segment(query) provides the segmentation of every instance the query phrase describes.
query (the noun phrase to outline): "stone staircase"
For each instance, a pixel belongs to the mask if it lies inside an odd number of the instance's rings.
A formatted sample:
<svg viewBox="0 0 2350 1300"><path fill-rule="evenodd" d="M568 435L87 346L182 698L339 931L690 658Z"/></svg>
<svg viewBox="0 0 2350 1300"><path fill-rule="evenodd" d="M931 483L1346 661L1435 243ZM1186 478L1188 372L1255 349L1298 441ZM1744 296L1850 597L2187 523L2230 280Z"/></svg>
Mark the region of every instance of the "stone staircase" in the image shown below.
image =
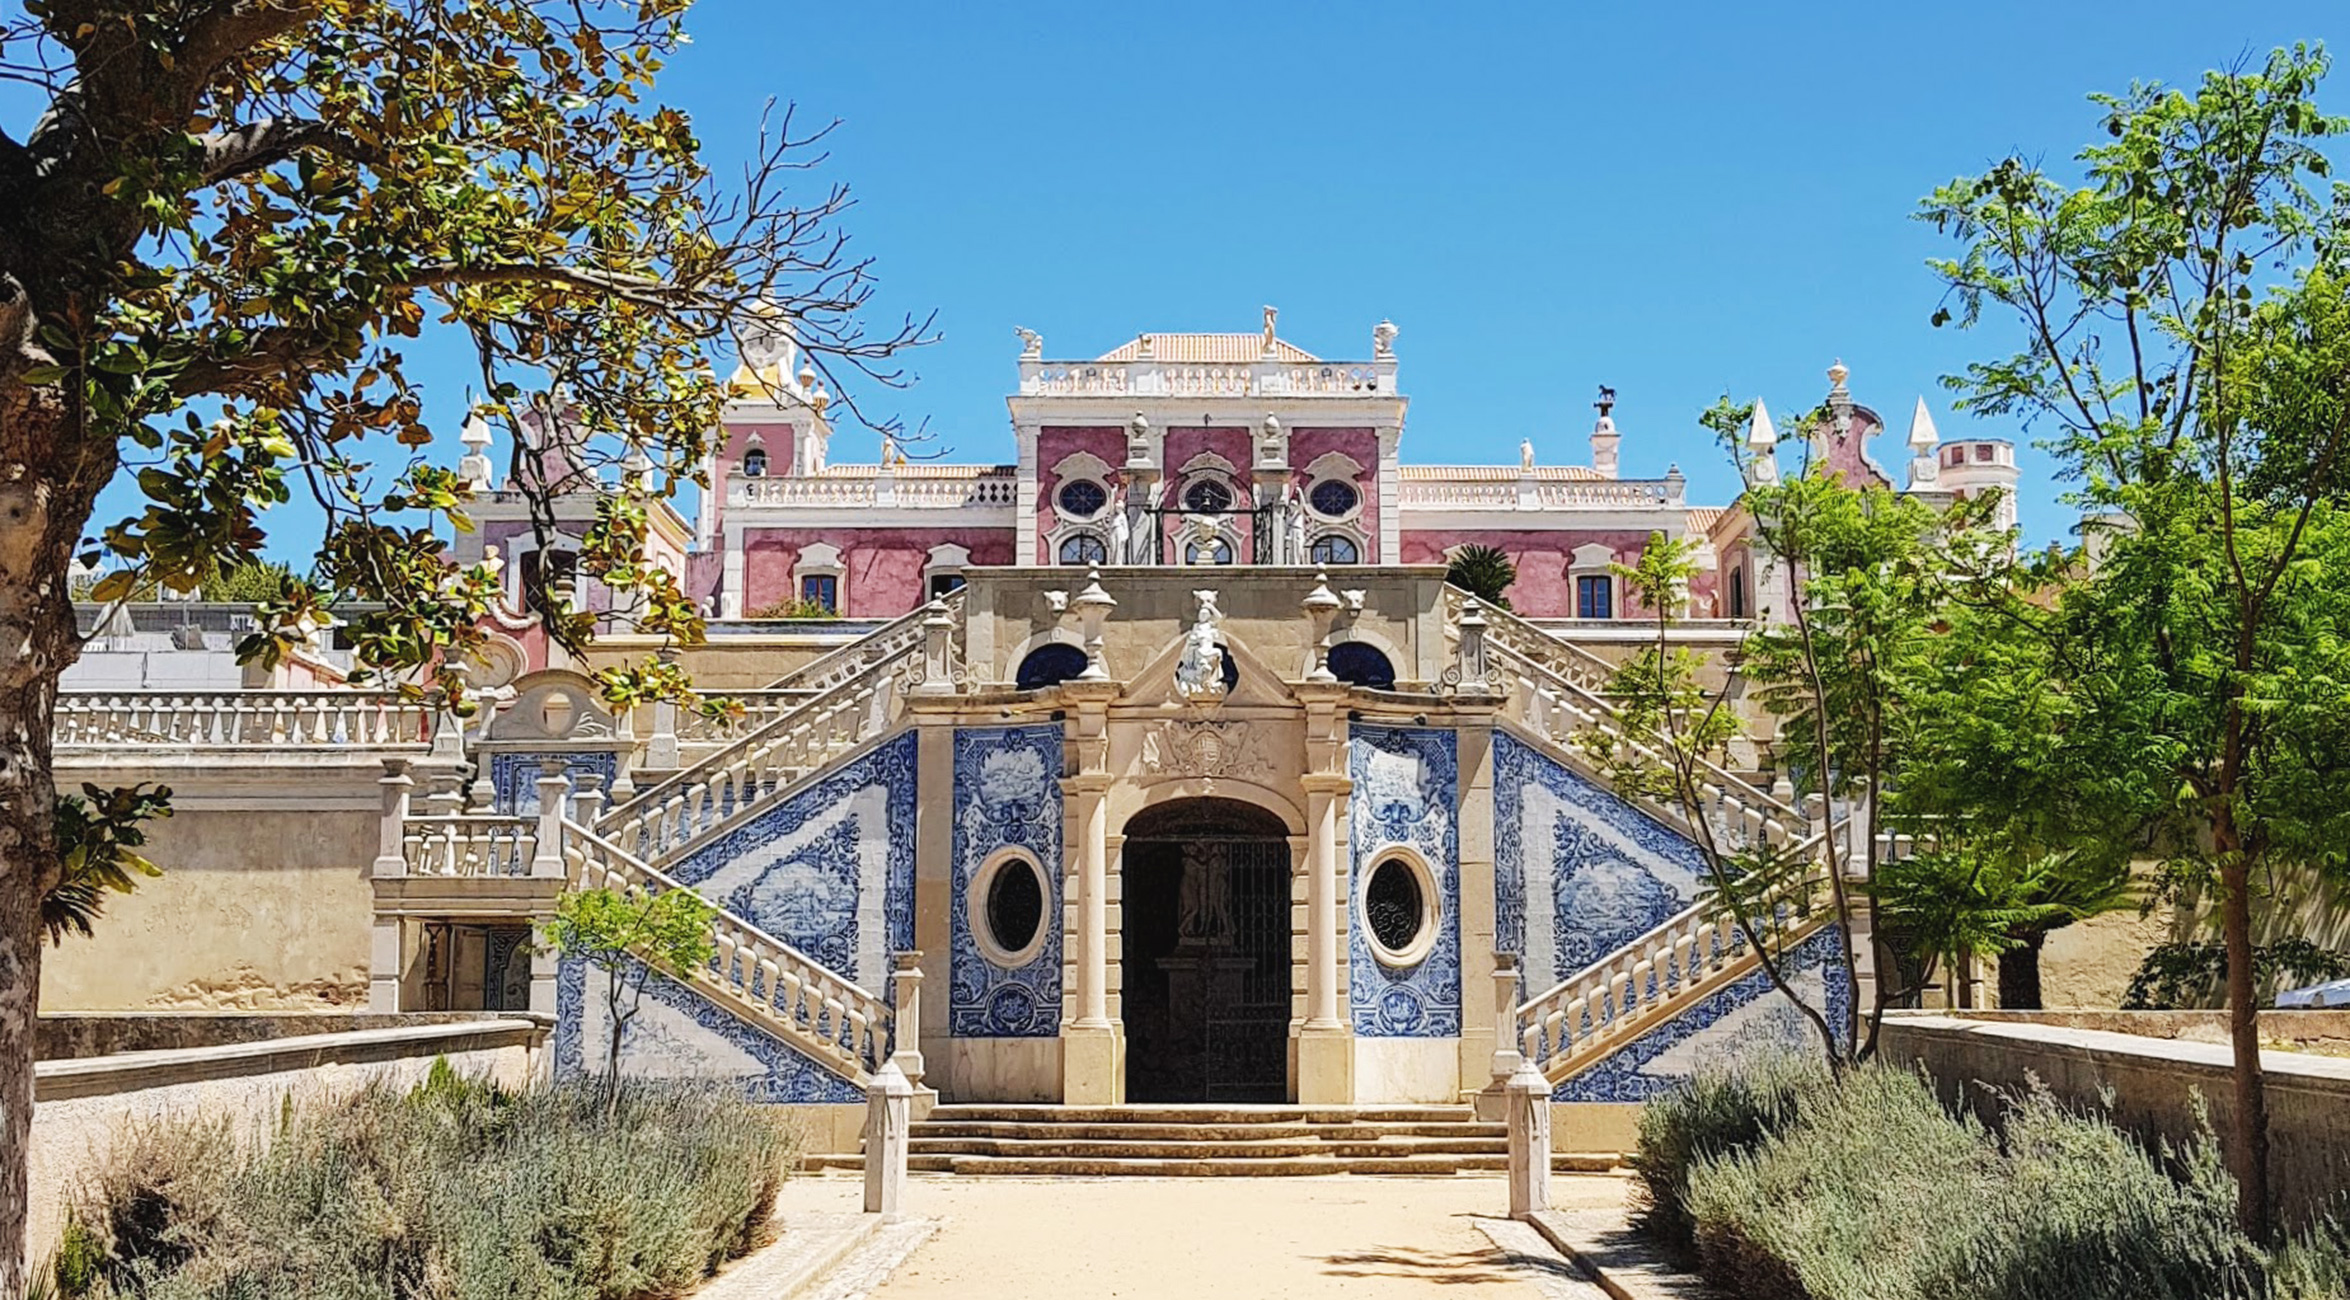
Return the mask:
<svg viewBox="0 0 2350 1300"><path fill-rule="evenodd" d="M1315 1108L1293 1106L1149 1105L1086 1108L1049 1105L953 1104L937 1106L911 1127L909 1166L914 1171L964 1175L1085 1176L1297 1176L1327 1174L1435 1176L1507 1170L1506 1127L1478 1121L1468 1105L1440 1105ZM1553 1160L1560 1171L1595 1171L1613 1166L1615 1156L1562 1154ZM858 1155L811 1156L810 1168L857 1168Z"/></svg>
<svg viewBox="0 0 2350 1300"><path fill-rule="evenodd" d="M1701 900L1548 989L1532 992L1514 1015L1519 1051L1555 1084L1564 1083L1651 1029L1760 968L1760 962L1731 916ZM1614 664L1504 611L1479 607L1489 685L1507 699L1501 718L1519 737L1556 760L1604 781L1582 747L1591 736L1603 735L1636 752L1653 752L1647 737L1629 735L1606 691ZM1792 872L1772 901L1778 920L1772 931L1773 947L1792 948L1832 922L1826 879L1829 834L1810 815L1722 767L1701 760L1697 780L1701 805L1694 819L1680 806L1635 798L1631 801L1693 840L1707 835L1725 851L1766 844L1809 869ZM1464 592L1446 589L1447 630L1459 637L1470 602Z"/></svg>

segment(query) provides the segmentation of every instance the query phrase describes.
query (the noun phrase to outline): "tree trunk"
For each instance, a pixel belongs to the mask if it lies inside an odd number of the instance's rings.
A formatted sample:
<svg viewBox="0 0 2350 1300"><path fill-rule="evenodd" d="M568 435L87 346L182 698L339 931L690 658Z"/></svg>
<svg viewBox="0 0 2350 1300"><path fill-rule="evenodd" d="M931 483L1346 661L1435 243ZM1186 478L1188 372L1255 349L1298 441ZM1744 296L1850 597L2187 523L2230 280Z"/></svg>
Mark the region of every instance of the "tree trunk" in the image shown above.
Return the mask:
<svg viewBox="0 0 2350 1300"><path fill-rule="evenodd" d="M2217 842L2220 849L2226 979L2226 1002L2233 1060L2232 1076L2234 1108L2232 1168L2239 1184L2238 1211L2241 1227L2256 1241L2267 1245L2272 1234L2269 1188L2269 1141L2264 1077L2261 1064L2249 899L2251 868L2234 833L2232 821L2223 809Z"/></svg>
<svg viewBox="0 0 2350 1300"><path fill-rule="evenodd" d="M2006 1010L2038 1010L2043 1008L2040 960L2046 936L2045 932L2034 931L2023 937L2023 942L1998 954L1998 995L2000 1008Z"/></svg>
<svg viewBox="0 0 2350 1300"><path fill-rule="evenodd" d="M59 481L60 446L71 445L71 418L55 388L30 389L15 380L27 362L45 359L29 343L30 315L15 279L0 272L0 1297L21 1296L26 1279L28 1195L26 1158L34 1101L33 1060L43 941L40 904L60 874L56 856L51 731L57 678L79 653L79 637L67 588L68 561L96 491L113 464L92 458Z"/></svg>

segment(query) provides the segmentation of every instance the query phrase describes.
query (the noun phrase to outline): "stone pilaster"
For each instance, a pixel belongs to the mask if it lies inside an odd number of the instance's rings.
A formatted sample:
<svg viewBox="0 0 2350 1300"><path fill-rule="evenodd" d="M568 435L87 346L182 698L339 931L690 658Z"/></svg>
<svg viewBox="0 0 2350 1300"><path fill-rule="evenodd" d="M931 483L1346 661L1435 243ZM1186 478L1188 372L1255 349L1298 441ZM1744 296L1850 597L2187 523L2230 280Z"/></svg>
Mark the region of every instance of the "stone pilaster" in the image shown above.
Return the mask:
<svg viewBox="0 0 2350 1300"><path fill-rule="evenodd" d="M1077 883L1076 933L1066 937L1077 953L1074 1015L1064 1020L1062 1039L1062 1102L1069 1105L1116 1105L1123 1096L1122 1032L1109 1010L1111 928L1108 861L1108 795L1113 780L1107 769L1107 709L1121 689L1114 681L1074 681L1063 684L1065 749L1071 771L1062 783L1072 835L1065 851L1075 859L1073 875Z"/></svg>
<svg viewBox="0 0 2350 1300"><path fill-rule="evenodd" d="M1306 709L1306 770L1301 779L1307 806L1307 914L1306 1015L1300 1027L1297 1045L1297 1098L1302 1105L1341 1105L1353 1102L1353 1033L1343 1007L1342 992L1346 961L1343 918L1346 853L1342 835L1344 803L1352 785L1346 773L1346 722L1338 708L1346 693L1342 685L1308 683L1294 688Z"/></svg>

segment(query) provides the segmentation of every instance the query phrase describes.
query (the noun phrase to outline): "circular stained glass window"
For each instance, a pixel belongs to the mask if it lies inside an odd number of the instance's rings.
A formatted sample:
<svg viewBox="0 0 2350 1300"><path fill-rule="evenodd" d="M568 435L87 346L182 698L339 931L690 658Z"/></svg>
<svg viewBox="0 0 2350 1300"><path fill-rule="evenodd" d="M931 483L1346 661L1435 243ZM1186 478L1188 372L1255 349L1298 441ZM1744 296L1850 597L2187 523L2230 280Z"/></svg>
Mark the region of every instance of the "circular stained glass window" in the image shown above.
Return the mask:
<svg viewBox="0 0 2350 1300"><path fill-rule="evenodd" d="M1232 504L1232 493L1223 483L1213 480L1204 479L1195 482L1188 487L1184 496L1185 506L1190 512L1200 514L1215 514L1227 512Z"/></svg>
<svg viewBox="0 0 2350 1300"><path fill-rule="evenodd" d="M1060 486L1056 499L1061 513L1074 519L1091 519L1108 504L1108 493L1101 484L1089 479L1077 479Z"/></svg>
<svg viewBox="0 0 2350 1300"><path fill-rule="evenodd" d="M1364 916L1373 939L1391 961L1409 952L1419 942L1428 923L1427 902L1418 872L1402 858L1388 857L1374 866L1364 891Z"/></svg>
<svg viewBox="0 0 2350 1300"><path fill-rule="evenodd" d="M993 874L986 891L984 911L989 937L995 947L1005 954L1022 954L1033 945L1041 929L1045 903L1042 883L1033 864L1024 859L1006 859Z"/></svg>
<svg viewBox="0 0 2350 1300"><path fill-rule="evenodd" d="M1309 501L1314 511L1325 517L1338 518L1349 515L1359 503L1359 495L1352 485L1342 480L1328 479L1315 484L1310 492Z"/></svg>

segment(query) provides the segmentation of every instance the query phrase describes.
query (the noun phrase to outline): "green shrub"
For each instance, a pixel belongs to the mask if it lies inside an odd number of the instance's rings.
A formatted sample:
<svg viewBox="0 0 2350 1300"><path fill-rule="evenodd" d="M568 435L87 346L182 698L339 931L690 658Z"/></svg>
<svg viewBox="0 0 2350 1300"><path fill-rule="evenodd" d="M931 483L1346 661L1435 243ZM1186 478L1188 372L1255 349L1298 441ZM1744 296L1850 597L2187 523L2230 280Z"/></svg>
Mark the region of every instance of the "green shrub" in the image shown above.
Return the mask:
<svg viewBox="0 0 2350 1300"><path fill-rule="evenodd" d="M111 1294L159 1300L222 1300L282 1296L337 1300L619 1300L675 1294L764 1241L793 1141L762 1108L713 1090L629 1083L612 1102L601 1085L554 1087L514 1095L437 1068L425 1084L406 1094L376 1086L330 1102L294 1106L268 1131L241 1142L221 1121L146 1126L128 1135L108 1159L77 1212L105 1243L100 1271Z"/></svg>
<svg viewBox="0 0 2350 1300"><path fill-rule="evenodd" d="M1689 1170L1700 1159L1746 1150L1792 1121L1802 1098L1824 1094L1831 1086L1826 1064L1814 1055L1778 1052L1739 1062L1703 1066L1678 1090L1643 1107L1636 1151L1629 1163L1635 1179L1632 1192L1635 1223L1677 1253L1685 1255L1694 1248L1693 1224L1685 1205Z"/></svg>
<svg viewBox="0 0 2350 1300"><path fill-rule="evenodd" d="M1792 1119L1750 1143L1695 1157L1686 1172L1686 1204L1703 1273L1736 1294L1767 1300L2141 1300L2267 1295L2266 1258L2233 1226L2234 1188L2207 1136L2184 1149L2150 1154L2103 1118L2069 1112L2042 1089L2007 1098L1997 1133L1965 1114L1951 1115L1917 1074L1872 1065L1849 1072L1841 1083L1794 1105ZM2300 1268L2316 1287L2343 1255L2337 1246L2312 1240Z"/></svg>

